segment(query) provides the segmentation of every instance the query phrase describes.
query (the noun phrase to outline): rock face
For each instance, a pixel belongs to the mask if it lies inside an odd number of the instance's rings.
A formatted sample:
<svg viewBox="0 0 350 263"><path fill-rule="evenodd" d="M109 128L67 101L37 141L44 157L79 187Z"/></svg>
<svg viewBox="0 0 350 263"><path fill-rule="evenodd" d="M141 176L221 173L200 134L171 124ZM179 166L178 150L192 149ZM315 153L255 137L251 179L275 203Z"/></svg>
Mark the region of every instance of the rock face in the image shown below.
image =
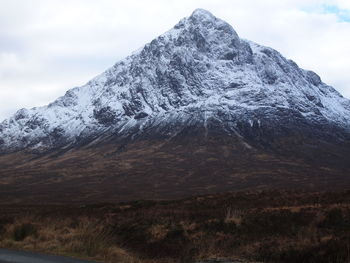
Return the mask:
<svg viewBox="0 0 350 263"><path fill-rule="evenodd" d="M42 151L70 144L108 132L125 137L129 135L142 136L147 130L170 138L190 124L206 125L213 123L230 134L237 133L253 137L266 128L278 133L282 128L293 129L310 126L333 127L350 130L350 102L331 87L323 83L316 73L299 68L293 61L285 59L282 55L273 49L240 39L233 28L207 11L198 9L189 17L182 20L172 29L154 40L139 51L121 61L83 86L69 90L66 94L47 106L28 110L22 109L0 125L0 148L2 153L24 149L34 149ZM322 136L323 131L312 128L312 132Z"/></svg>
<svg viewBox="0 0 350 263"><path fill-rule="evenodd" d="M33 200L53 200L82 201L121 200L140 198L175 198L195 194L244 189L274 187L326 189L350 186L350 101L322 81L316 73L299 68L296 63L285 58L276 50L241 39L230 25L202 9L197 9L190 17L182 19L175 27L130 56L118 62L112 67L83 86L69 90L66 94L47 106L28 110L22 109L0 125L0 199L5 202L30 196Z"/></svg>

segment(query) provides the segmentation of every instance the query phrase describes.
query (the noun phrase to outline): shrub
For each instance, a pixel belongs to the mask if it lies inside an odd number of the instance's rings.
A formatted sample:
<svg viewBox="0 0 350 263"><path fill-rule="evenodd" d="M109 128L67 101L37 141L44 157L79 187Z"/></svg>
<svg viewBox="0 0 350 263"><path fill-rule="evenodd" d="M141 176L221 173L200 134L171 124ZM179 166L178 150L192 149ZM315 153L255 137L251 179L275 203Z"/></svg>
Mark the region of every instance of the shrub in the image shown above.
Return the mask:
<svg viewBox="0 0 350 263"><path fill-rule="evenodd" d="M74 249L77 252L90 257L95 255L104 254L112 242L112 238L110 232L106 227L95 222L87 221L83 220L85 221L81 222L77 229L77 238L78 242Z"/></svg>
<svg viewBox="0 0 350 263"><path fill-rule="evenodd" d="M349 218L347 218L343 211L339 208L334 208L329 211L328 211L324 220L318 224L319 227L324 228L332 229L338 231L344 232L346 229L347 233L350 229L350 223Z"/></svg>
<svg viewBox="0 0 350 263"><path fill-rule="evenodd" d="M22 223L22 224L15 226L13 230L13 239L16 241L21 241L25 239L26 237L35 235L37 234L37 230L35 226L33 224L27 223Z"/></svg>
<svg viewBox="0 0 350 263"><path fill-rule="evenodd" d="M226 222L223 220L211 220L213 221L206 222L206 223L201 225L200 228L202 230L209 233L222 233L233 234L236 232L237 228L236 224L233 222Z"/></svg>

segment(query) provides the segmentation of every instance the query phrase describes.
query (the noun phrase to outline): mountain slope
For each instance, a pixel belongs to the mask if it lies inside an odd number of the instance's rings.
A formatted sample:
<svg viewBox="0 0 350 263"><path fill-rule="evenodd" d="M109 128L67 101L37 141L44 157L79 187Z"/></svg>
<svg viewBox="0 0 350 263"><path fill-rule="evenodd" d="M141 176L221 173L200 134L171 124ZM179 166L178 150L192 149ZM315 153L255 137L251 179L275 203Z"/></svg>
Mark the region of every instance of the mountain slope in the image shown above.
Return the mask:
<svg viewBox="0 0 350 263"><path fill-rule="evenodd" d="M346 185L349 173L350 135L350 101L339 94L336 90L322 82L316 73L299 68L295 62L288 60L275 50L241 39L230 25L199 8L189 17L182 20L172 29L154 40L139 51L121 61L83 86L69 90L65 95L47 106L28 110L22 109L0 125L0 159L3 190L8 194L12 192L28 193L27 184L32 186L31 193L45 194L45 187L57 187L58 193L70 191L72 197L80 191L84 192L82 200L88 196L102 197L100 193L106 192L106 198L157 198L182 196L186 194L269 186L280 187L288 185L303 187L338 187ZM81 182L86 183L77 191L75 186Z"/></svg>

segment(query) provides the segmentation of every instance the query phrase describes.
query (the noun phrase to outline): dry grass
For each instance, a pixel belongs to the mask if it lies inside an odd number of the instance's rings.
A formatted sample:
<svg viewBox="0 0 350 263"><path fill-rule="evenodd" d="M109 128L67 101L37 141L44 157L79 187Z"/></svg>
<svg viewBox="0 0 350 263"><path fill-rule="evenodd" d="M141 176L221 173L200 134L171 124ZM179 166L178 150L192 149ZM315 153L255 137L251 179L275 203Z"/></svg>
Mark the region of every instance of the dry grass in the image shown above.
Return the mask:
<svg viewBox="0 0 350 263"><path fill-rule="evenodd" d="M147 263L173 263L184 262L188 263L210 258L242 258L252 261L266 262L341 263L350 262L350 192L328 193L317 193L275 192L252 192L204 196L175 201L136 201L127 203L92 205L80 207L45 206L33 207L22 206L14 207L0 207L0 247L16 248L97 260L104 262Z"/></svg>
<svg viewBox="0 0 350 263"><path fill-rule="evenodd" d="M132 263L141 261L130 254L126 250L116 246L111 232L106 226L106 222L100 222L94 218L82 217L74 219L70 218L59 219L49 218L42 218L26 216L10 224L6 225L0 240L0 247L17 248L32 251L49 252L49 253L90 259L101 260L104 262L119 262Z"/></svg>
<svg viewBox="0 0 350 263"><path fill-rule="evenodd" d="M293 141L276 145L276 153L266 151L258 147L249 152L237 137L215 135L205 138L200 134L186 134L186 136L167 141L162 138L156 138L144 140L136 140L126 144L116 138L109 138L95 145L74 148L64 153L60 151L37 155L21 152L0 156L0 203L39 203L82 204L98 202L113 202L140 199L176 199L195 195L251 189L307 189L311 190L344 189L350 186L348 158L350 151L347 143L334 149L328 144L309 149L306 145L312 145L312 138L301 145L294 145ZM321 159L319 149L325 149ZM338 158L328 158L333 153ZM292 155L290 150L296 151Z"/></svg>
<svg viewBox="0 0 350 263"><path fill-rule="evenodd" d="M238 209L236 209L229 207L227 210L226 216L225 219L225 223L234 223L236 225L240 225L242 223L243 217L243 211Z"/></svg>

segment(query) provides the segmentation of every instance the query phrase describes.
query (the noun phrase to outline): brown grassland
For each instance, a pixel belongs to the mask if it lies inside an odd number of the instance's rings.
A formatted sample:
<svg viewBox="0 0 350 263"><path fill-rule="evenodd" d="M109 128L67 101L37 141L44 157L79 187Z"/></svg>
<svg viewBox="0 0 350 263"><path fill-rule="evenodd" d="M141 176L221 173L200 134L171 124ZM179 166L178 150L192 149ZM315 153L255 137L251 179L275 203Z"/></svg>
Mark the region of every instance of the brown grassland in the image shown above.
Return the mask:
<svg viewBox="0 0 350 263"><path fill-rule="evenodd" d="M285 191L256 191L199 196L171 201L138 201L119 203L110 203L81 206L58 206L1 205L0 210L0 247L42 252L96 260L102 262L148 263L175 262L195 262L203 259L220 258L243 259L250 262L321 262L350 262L350 191L314 193Z"/></svg>

